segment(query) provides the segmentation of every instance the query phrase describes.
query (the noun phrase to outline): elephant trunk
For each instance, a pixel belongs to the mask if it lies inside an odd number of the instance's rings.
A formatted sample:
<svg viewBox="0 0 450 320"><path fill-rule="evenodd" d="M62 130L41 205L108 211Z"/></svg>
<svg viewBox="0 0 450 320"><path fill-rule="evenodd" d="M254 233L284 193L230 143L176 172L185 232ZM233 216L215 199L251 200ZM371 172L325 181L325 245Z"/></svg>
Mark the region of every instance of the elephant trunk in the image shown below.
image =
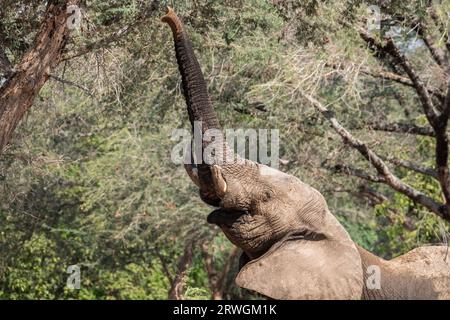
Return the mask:
<svg viewBox="0 0 450 320"><path fill-rule="evenodd" d="M168 23L172 30L173 34L177 61L182 78L182 83L190 121L192 126L194 126L194 121L202 121L202 131L204 132L209 129L221 129L218 119L213 109L211 101L207 91L207 85L200 67L199 63L196 58L193 50L191 42L185 32L181 21L172 9L169 6L167 13L162 19L162 21Z"/></svg>
<svg viewBox="0 0 450 320"><path fill-rule="evenodd" d="M232 154L228 148L221 132L221 127L212 105L207 89L207 85L198 61L197 60L191 42L188 37L179 18L171 8L167 6L167 12L162 21L168 23L172 31L173 35L177 61L182 79L183 93L186 101L189 118L193 131L194 129L194 122L201 122L202 134L210 129L214 129L221 134L218 138L217 135L213 141L202 139L202 156L203 158L205 148L213 142L215 146L216 155L205 163L206 159L202 159L201 163L197 165L195 172L199 177L193 178L194 171L191 164L184 164L193 181L197 183L200 188L203 200L210 204L216 205L220 199L220 194L216 193L213 165L215 164L227 154Z"/></svg>

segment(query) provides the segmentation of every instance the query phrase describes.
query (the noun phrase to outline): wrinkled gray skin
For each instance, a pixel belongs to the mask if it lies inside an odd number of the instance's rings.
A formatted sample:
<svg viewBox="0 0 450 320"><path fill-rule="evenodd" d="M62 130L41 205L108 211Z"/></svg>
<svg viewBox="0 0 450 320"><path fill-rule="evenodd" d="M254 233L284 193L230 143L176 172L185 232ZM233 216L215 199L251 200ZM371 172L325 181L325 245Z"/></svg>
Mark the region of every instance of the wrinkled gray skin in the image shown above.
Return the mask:
<svg viewBox="0 0 450 320"><path fill-rule="evenodd" d="M276 299L450 299L450 265L446 247L440 246L421 247L390 261L386 261L357 246L329 210L325 200L319 192L295 177L260 164L238 158L223 165L216 160L209 164L189 164L185 166L190 177L199 188L201 198L207 203L219 208L208 215L208 222L219 226L231 242L242 249L241 268L236 280L237 285ZM190 121L203 121L204 130L221 127L214 112L200 67L182 24L171 8L162 20L169 24L173 33L177 60L182 78L184 92ZM232 153L219 138L213 142L203 141L203 149L215 142L218 151L216 156Z"/></svg>

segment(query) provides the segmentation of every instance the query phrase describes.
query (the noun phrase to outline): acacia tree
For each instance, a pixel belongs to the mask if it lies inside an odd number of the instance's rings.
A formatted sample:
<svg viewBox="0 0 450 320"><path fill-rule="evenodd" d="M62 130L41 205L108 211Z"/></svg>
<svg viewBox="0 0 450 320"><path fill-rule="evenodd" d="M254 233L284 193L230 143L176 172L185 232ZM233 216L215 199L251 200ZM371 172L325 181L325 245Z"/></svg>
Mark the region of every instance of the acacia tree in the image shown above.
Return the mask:
<svg viewBox="0 0 450 320"><path fill-rule="evenodd" d="M48 79L59 81L65 84L74 85L84 90L89 91L82 87L53 74L61 61L67 61L98 49L106 47L120 40L131 33L149 18L158 7L158 1L143 3L137 6L138 10L134 12L131 19L120 11L116 15L101 14L102 7L118 7L115 3L106 2L93 3L90 10L94 11L98 10L97 19L90 28L97 34L93 41L80 41L70 48L66 48L69 41L70 31L81 21L72 21L68 19L80 19L80 17L75 18L74 11L69 9L73 6L82 5L80 0L51 0L43 4L39 2L25 0L20 2L14 1L5 1L0 12L0 71L3 76L3 80L0 89L0 154L11 138L12 133L26 112L33 104L41 89ZM29 34L34 34L34 41L28 41ZM129 2L121 5L126 8ZM109 27L113 22L115 27Z"/></svg>
<svg viewBox="0 0 450 320"><path fill-rule="evenodd" d="M0 152L9 141L15 128L26 112L32 105L37 95L61 59L67 40L69 33L69 24L67 23L70 13L67 12L67 5L77 5L79 1L75 0L71 0L66 2L56 1L48 1L43 16L42 21L33 43L30 48L25 54L19 63L13 67L9 60L4 47L0 48L1 66L7 75L7 79L0 89Z"/></svg>

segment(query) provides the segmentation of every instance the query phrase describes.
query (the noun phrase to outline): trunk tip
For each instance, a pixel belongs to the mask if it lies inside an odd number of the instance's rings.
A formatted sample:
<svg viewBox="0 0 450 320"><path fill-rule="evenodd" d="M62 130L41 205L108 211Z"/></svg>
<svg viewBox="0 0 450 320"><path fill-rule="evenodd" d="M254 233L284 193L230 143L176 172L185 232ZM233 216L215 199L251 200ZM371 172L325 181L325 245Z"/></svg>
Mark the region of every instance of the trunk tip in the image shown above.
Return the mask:
<svg viewBox="0 0 450 320"><path fill-rule="evenodd" d="M161 19L161 21L168 23L171 28L174 35L175 35L179 34L183 32L183 27L181 21L174 11L170 6L167 6L167 10L166 15L164 15Z"/></svg>

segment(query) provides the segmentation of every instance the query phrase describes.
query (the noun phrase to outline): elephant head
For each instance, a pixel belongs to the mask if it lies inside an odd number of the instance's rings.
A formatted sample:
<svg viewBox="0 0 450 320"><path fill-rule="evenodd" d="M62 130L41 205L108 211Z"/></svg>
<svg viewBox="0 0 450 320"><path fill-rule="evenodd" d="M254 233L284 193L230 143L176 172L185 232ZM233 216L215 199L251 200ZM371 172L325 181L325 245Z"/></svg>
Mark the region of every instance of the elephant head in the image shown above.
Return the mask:
<svg viewBox="0 0 450 320"><path fill-rule="evenodd" d="M203 151L213 146L215 151L213 158L196 165L188 162L185 167L190 177L199 188L201 198L207 203L218 208L207 217L208 222L218 225L230 241L243 250L240 271L235 281L239 286L256 291L271 298L282 299L360 299L365 293L363 265L372 260L384 267L384 262L356 246L345 230L330 212L322 195L316 190L293 176L260 164L235 156L220 134L214 139L204 139L201 144ZM212 129L220 132L221 128L207 91L207 86L190 42L181 22L172 9L168 8L168 13L161 19L170 25L173 33L177 60L182 79L183 89L190 121L193 127L196 120L202 122L202 132Z"/></svg>

